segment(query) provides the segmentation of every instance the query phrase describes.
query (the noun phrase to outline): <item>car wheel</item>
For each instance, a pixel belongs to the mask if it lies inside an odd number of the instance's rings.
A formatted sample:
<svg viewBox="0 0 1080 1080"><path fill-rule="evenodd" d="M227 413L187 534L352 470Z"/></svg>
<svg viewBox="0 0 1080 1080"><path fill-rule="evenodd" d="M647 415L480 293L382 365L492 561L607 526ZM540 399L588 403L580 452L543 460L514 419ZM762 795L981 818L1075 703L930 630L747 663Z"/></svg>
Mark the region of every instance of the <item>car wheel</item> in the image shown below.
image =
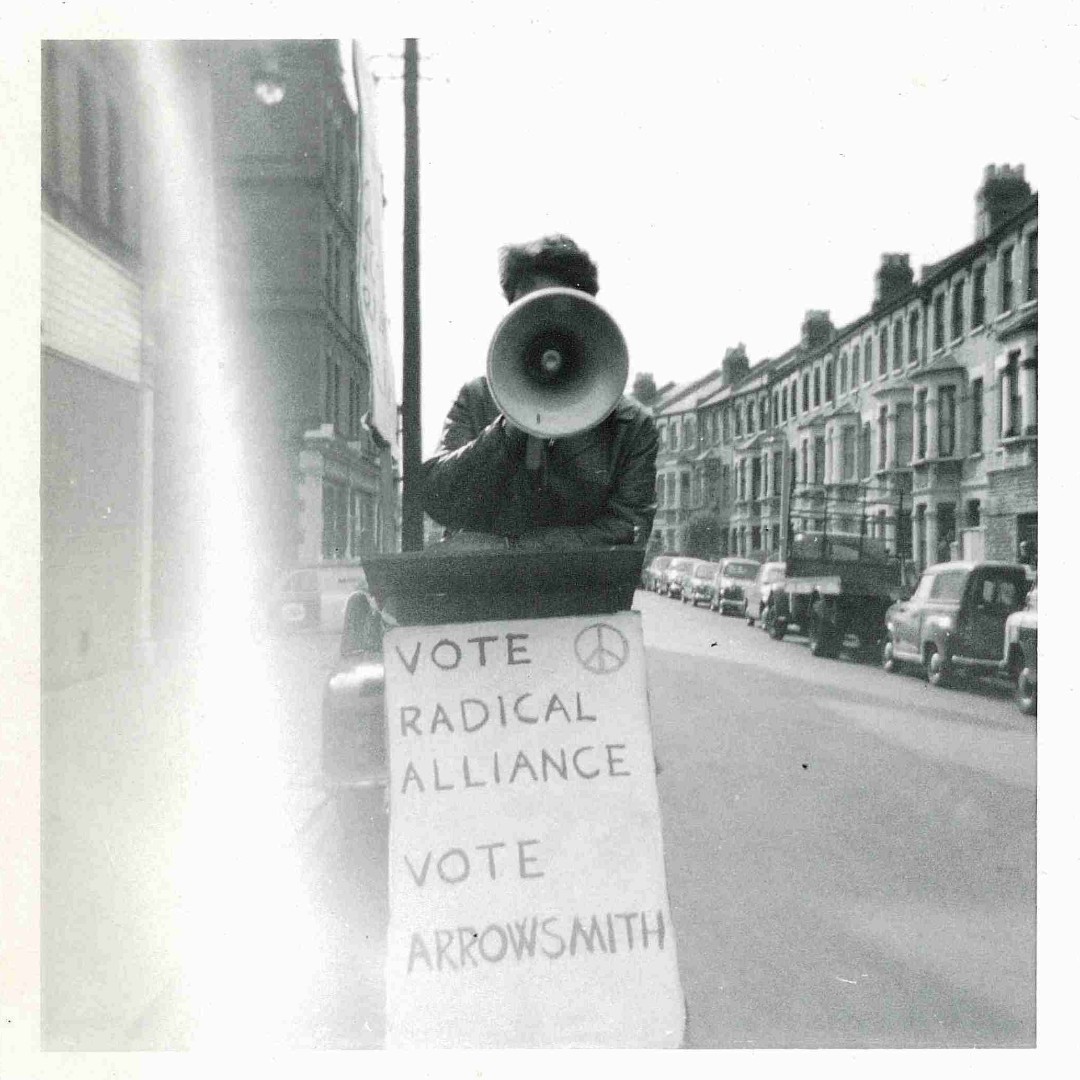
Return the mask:
<svg viewBox="0 0 1080 1080"><path fill-rule="evenodd" d="M882 649L882 667L888 673L897 675L900 671L900 664L895 655L895 648L891 635L885 642Z"/></svg>
<svg viewBox="0 0 1080 1080"><path fill-rule="evenodd" d="M1021 713L1030 716L1037 715L1037 684L1029 667L1024 667L1018 675L1016 689L1016 700Z"/></svg>
<svg viewBox="0 0 1080 1080"><path fill-rule="evenodd" d="M753 627L755 622L754 618L750 613L747 600L743 602L743 614L746 620L748 626Z"/></svg>
<svg viewBox="0 0 1080 1080"><path fill-rule="evenodd" d="M926 674L929 684L936 687L946 687L949 683L951 672L948 660L938 649L932 647L927 656L925 663Z"/></svg>

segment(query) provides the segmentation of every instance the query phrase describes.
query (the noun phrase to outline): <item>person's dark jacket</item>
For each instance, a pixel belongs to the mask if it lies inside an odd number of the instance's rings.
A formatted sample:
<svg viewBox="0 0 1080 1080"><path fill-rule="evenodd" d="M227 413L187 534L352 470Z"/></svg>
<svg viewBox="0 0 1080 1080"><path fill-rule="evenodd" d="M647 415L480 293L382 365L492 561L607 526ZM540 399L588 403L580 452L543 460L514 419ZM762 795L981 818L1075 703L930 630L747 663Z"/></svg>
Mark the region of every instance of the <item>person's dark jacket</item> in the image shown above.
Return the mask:
<svg viewBox="0 0 1080 1080"><path fill-rule="evenodd" d="M425 512L452 531L464 530L504 537L524 546L573 547L636 543L644 546L649 537L656 508L655 494L658 435L651 415L633 400L623 397L606 420L586 433L546 443L540 471L531 475L525 468L526 434L507 425L492 397L484 376L465 385L451 408L436 453L423 463Z"/></svg>

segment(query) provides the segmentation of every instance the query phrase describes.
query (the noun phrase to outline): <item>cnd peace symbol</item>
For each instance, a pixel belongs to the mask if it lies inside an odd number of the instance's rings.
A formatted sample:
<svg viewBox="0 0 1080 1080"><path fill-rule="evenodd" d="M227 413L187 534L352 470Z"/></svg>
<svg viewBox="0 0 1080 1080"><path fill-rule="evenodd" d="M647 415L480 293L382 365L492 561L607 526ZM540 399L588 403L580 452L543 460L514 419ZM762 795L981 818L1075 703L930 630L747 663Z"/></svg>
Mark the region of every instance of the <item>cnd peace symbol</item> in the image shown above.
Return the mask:
<svg viewBox="0 0 1080 1080"><path fill-rule="evenodd" d="M629 653L629 645L623 634L615 627L606 623L596 623L585 628L578 634L574 644L574 650L579 663L587 670L595 674L603 675L615 673L625 664Z"/></svg>

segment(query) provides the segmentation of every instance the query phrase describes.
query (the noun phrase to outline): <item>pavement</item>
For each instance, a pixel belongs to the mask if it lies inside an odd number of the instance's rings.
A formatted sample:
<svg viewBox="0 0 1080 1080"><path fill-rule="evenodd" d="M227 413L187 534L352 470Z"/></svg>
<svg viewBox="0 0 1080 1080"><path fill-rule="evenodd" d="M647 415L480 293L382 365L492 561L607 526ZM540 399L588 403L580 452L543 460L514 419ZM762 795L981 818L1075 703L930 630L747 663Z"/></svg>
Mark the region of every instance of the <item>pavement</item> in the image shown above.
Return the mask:
<svg viewBox="0 0 1080 1080"><path fill-rule="evenodd" d="M348 1025L334 1019L334 1010L349 1009L350 994L326 986L347 979L357 953L336 931L356 918L350 907L355 891L343 877L337 805L319 783L319 707L323 678L337 653L337 634L305 634L267 641L274 725L257 716L207 716L200 708L192 656L180 649L159 653L153 663L112 673L42 694L41 853L42 1047L52 1050L156 1050L189 1048L198 1036L199 1019L191 1008L192 955L213 940L229 949L229 933L219 924L229 910L243 923L242 901L262 906L245 878L271 864L257 855L258 798L282 824L284 840L301 886L300 901L309 915L303 983L289 993L289 1017L278 1037L290 1045L355 1045L358 1037L334 1035ZM218 837L198 833L200 849L192 863L192 822L209 791L232 802L239 824L229 827L222 812ZM203 914L206 941L192 949L192 910ZM228 766L220 775L206 766L216 753ZM247 945L269 956L277 951L272 941ZM239 995L252 980L242 977L233 986ZM264 781L271 774L279 783L270 791ZM211 880L212 857L221 880Z"/></svg>

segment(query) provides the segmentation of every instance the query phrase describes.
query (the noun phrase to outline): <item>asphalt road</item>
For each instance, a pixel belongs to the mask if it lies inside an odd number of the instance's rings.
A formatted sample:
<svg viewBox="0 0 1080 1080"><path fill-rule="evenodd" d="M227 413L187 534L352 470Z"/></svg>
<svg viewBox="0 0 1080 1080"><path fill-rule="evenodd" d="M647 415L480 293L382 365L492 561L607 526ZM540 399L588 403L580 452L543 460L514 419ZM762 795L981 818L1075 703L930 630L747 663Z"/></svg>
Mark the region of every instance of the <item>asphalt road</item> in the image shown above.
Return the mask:
<svg viewBox="0 0 1080 1080"><path fill-rule="evenodd" d="M917 672L894 676L869 663L815 659L799 637L776 642L742 621L639 592L649 659L649 676L670 894L690 1015L689 1044L696 1047L1032 1047L1035 1037L1035 724L1018 713L1004 688L980 684L954 690L930 688Z"/></svg>

